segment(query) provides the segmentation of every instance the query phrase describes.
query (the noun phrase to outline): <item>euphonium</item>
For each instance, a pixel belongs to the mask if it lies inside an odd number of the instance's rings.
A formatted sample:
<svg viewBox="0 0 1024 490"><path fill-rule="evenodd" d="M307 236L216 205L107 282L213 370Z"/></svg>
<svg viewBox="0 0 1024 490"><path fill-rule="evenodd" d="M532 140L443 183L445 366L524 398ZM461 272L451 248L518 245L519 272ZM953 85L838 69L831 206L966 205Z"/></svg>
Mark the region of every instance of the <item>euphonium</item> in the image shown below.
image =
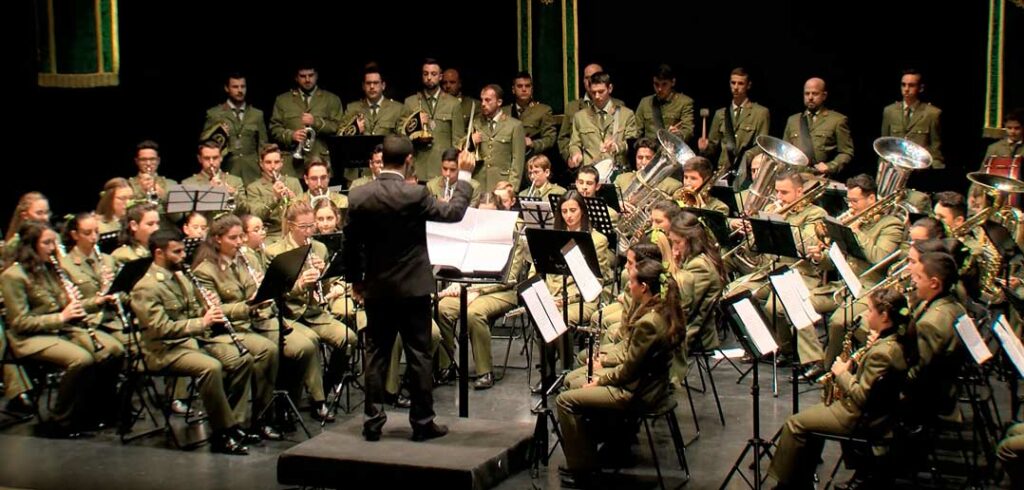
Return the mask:
<svg viewBox="0 0 1024 490"><path fill-rule="evenodd" d="M679 201L682 206L702 208L708 200L710 192L715 183L722 179L730 170L728 161L719 165L714 174L704 181L699 188L695 190L691 190L684 187L676 191L673 195L673 199Z"/></svg>
<svg viewBox="0 0 1024 490"><path fill-rule="evenodd" d="M620 207L623 212L616 226L616 233L618 237L618 249L622 254L639 239L650 220L650 210L654 203L672 197L656 187L666 178L681 173L682 163L696 155L681 139L664 129L657 133L661 146L651 162L642 170L637 172L633 180L622 193L622 202Z"/></svg>
<svg viewBox="0 0 1024 490"><path fill-rule="evenodd" d="M1021 224L1020 214L1007 204L1010 194L1024 193L1024 183L1017 179L979 172L972 172L967 175L968 179L987 190L993 196L993 204L972 216L950 231L951 236L961 241L977 227L982 225L990 219L995 218L1009 230L1016 230ZM1000 303L1005 298L1004 293L997 281L1003 266L1003 256L984 232L977 235L981 246L979 274L979 286L982 300L992 303Z"/></svg>

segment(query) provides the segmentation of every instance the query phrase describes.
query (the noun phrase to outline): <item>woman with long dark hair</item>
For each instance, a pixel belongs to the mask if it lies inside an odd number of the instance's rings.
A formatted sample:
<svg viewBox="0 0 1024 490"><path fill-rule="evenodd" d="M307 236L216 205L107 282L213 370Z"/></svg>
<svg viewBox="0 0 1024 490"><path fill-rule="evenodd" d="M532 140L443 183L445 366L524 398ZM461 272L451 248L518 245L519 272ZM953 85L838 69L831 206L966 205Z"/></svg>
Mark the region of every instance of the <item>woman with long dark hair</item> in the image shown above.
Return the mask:
<svg viewBox="0 0 1024 490"><path fill-rule="evenodd" d="M591 228L588 215L581 195L573 190L563 196L559 206L559 212L555 212L555 220L554 229L560 230L588 232L592 238L599 263L600 274L597 279L606 285L612 277L608 240L603 234ZM579 324L580 318L579 304L582 300L573 278L570 276L566 278L565 286L568 290L568 313L569 323L573 325ZM563 307L563 284L561 276L547 275L546 283L558 307ZM583 303L583 318L589 318L597 309L597 300Z"/></svg>

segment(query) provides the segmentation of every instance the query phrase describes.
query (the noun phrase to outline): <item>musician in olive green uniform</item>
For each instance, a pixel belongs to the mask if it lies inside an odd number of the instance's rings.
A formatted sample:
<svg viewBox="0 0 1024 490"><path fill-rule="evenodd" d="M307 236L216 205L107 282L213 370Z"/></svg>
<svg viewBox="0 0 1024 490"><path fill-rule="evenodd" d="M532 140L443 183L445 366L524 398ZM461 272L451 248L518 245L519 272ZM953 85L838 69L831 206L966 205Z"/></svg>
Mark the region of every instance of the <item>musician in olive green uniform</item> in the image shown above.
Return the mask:
<svg viewBox="0 0 1024 490"><path fill-rule="evenodd" d="M750 162L761 150L756 144L757 136L769 134L770 114L767 108L750 100L748 94L752 84L750 77L744 68L736 67L730 74L731 102L728 107L719 108L713 115L707 138L698 138L697 150L713 161L717 161L718 166L726 165L737 173L736 180L742 185L752 177L748 167Z"/></svg>
<svg viewBox="0 0 1024 490"><path fill-rule="evenodd" d="M129 341L128 336L123 332L127 315L118 316L123 313L123 302L118 306L113 295L101 295L112 286L115 272L118 268L114 259L109 255L100 253L96 245L99 235L98 219L91 213L85 212L76 215L68 221L64 233L63 244L69 248L66 254L60 261L61 265L82 295L84 309L90 315L87 321L109 333L123 345Z"/></svg>
<svg viewBox="0 0 1024 490"><path fill-rule="evenodd" d="M671 376L676 383L682 383L688 369L686 356L689 346L699 344L703 349L712 350L718 347L718 335L713 325L709 320L725 285L725 272L716 244L695 214L684 211L673 217L668 235L672 246L673 260L677 265L678 270L673 274L681 295L680 305L685 323L686 341L676 349Z"/></svg>
<svg viewBox="0 0 1024 490"><path fill-rule="evenodd" d="M406 109L402 104L384 96L386 84L376 64L370 64L364 69L362 87L364 98L347 103L339 132L343 135L373 135L404 134L401 127L404 117L408 115ZM344 175L347 180L352 181L358 178L363 174L362 169L345 169Z"/></svg>
<svg viewBox="0 0 1024 490"><path fill-rule="evenodd" d="M1016 423L1007 430L1006 436L999 444L996 451L997 456L1009 476L1011 486L1017 488L1024 484L1024 443L1024 423Z"/></svg>
<svg viewBox="0 0 1024 490"><path fill-rule="evenodd" d="M121 230L121 244L111 255L120 266L128 262L149 256L148 240L150 236L160 228L160 219L157 205L149 202L142 202L129 208L125 217L126 227Z"/></svg>
<svg viewBox="0 0 1024 490"><path fill-rule="evenodd" d="M460 73L455 68L448 68L442 74L441 88L444 92L450 95L459 101L462 117L462 127L469 127L469 122L470 114L476 115L480 113L480 101L470 96L463 93Z"/></svg>
<svg viewBox="0 0 1024 490"><path fill-rule="evenodd" d="M911 402L914 415L925 420L932 416L943 416L951 414L956 408L956 380L963 361L960 340L954 326L956 321L967 312L951 291L959 279L958 265L952 256L943 252L929 252L922 255L919 265L911 270L911 278L916 288L916 295L920 302L913 311L911 323L917 331L918 341L919 361L909 368L906 392Z"/></svg>
<svg viewBox="0 0 1024 490"><path fill-rule="evenodd" d="M533 156L543 154L554 146L557 135L556 121L553 115L553 110L549 105L533 100L533 81L529 72L519 72L513 80L513 102L503 107L503 112L521 121L524 129L526 152L527 156Z"/></svg>
<svg viewBox="0 0 1024 490"><path fill-rule="evenodd" d="M273 243L281 238L282 231L282 217L288 205L297 199L302 193L301 186L296 178L282 174L283 159L281 150L274 144L267 144L261 151L260 167L263 172L261 178L253 182L246 187L246 207L250 213L262 219L267 233L267 244Z"/></svg>
<svg viewBox="0 0 1024 490"><path fill-rule="evenodd" d="M610 75L606 73L596 73L591 77L590 88L593 104L586 109L578 112L574 115L572 133L567 150L570 156L567 162L570 168L591 165L608 158L613 159L617 167L626 167L627 141L638 137L638 128L635 115L630 109L611 100L613 86Z"/></svg>
<svg viewBox="0 0 1024 490"><path fill-rule="evenodd" d="M290 205L285 215L286 223L283 239L267 247L267 254L271 258L309 243L312 247L306 265L295 286L288 295L286 309L283 313L287 319L304 325L317 334L318 340L334 347L324 379L325 385L332 388L341 381L349 362L350 356L357 342L356 334L332 315L325 303L330 299L318 297L320 292L316 286L327 260L327 250L325 245L311 238L315 231L314 212L308 204L300 201ZM313 406L313 413L316 418L334 418L326 410L324 406Z"/></svg>
<svg viewBox="0 0 1024 490"><path fill-rule="evenodd" d="M689 193L675 192L674 198L684 197L677 202L684 207L695 207L721 213L727 217L729 213L728 205L710 194L710 190L716 183L711 181L717 176L711 166L711 162L706 158L701 156L696 156L683 163L683 187L690 191Z"/></svg>
<svg viewBox="0 0 1024 490"><path fill-rule="evenodd" d="M519 189L522 177L525 160L525 139L522 123L501 111L503 92L499 86L492 84L486 86L481 92L481 109L473 122L472 144L478 150L478 154L483 163L478 163L473 175L483 189L491 192L499 181L508 181L514 189Z"/></svg>
<svg viewBox="0 0 1024 490"><path fill-rule="evenodd" d="M458 180L458 160L459 150L454 148L448 148L442 155L442 160L441 175L428 181L426 186L430 193L438 199L444 201L450 200ZM475 207L479 204L481 183L474 179L470 179L470 183L473 191L470 201L470 207Z"/></svg>
<svg viewBox="0 0 1024 490"><path fill-rule="evenodd" d="M889 214L893 208L881 209L875 208L871 215L862 214L878 202L874 179L866 174L861 174L847 180L847 202L849 206L849 216L862 216L848 225L853 230L858 243L864 253L866 260L849 255L844 257L866 290L886 277L884 267L863 276L866 271L898 249L904 242L906 231L902 220ZM828 317L839 307L835 300L835 292L847 287L843 281L834 281L811 289L811 300L817 312ZM820 341L812 329L799 330L801 350L812 354L800 358L804 363L822 361L824 355ZM816 240L806 248L812 261L820 263L824 270L836 268L828 254L829 245ZM837 354L841 346L844 334L829 337L829 350ZM820 373L812 371L807 377L814 377ZM822 371L828 367L827 363L821 366Z"/></svg>
<svg viewBox="0 0 1024 490"><path fill-rule="evenodd" d="M336 226L340 230L344 225L348 210L348 200L347 196L338 192L332 192L329 187L331 179L333 175L331 166L325 162L319 161L312 161L306 164L303 177L307 190L300 199L308 203L313 207L318 200L326 199L339 209L339 221Z"/></svg>
<svg viewBox="0 0 1024 490"><path fill-rule="evenodd" d="M201 168L199 172L184 180L182 184L208 185L227 193L225 209L221 211L210 211L202 213L210 220L215 215L224 212L244 213L247 202L245 198L245 185L241 177L230 174L226 174L221 170L222 160L221 151L214 142L208 141L200 144L198 150L198 158Z"/></svg>
<svg viewBox="0 0 1024 490"><path fill-rule="evenodd" d="M0 284L6 309L6 337L14 358L35 360L59 366L63 373L55 402L50 412L50 420L42 427L56 437L76 437L79 431L92 429L99 420L108 420L114 399L117 376L124 354L123 345L107 333L96 329L96 319L87 317L87 313L98 311L99 300L78 296L81 292L74 289L73 280L62 278L63 270L56 269L57 235L46 223L30 220L22 223L18 230L20 240L13 256L14 261L0 276Z"/></svg>
<svg viewBox="0 0 1024 490"><path fill-rule="evenodd" d="M535 155L528 160L526 165L528 177L530 181L530 186L519 193L519 197L528 197L539 198L546 201L549 195L562 195L566 193L566 189L550 181L551 175L551 162L545 155Z"/></svg>
<svg viewBox="0 0 1024 490"><path fill-rule="evenodd" d="M246 184L258 178L260 173L258 166L258 156L259 148L268 142L267 128L263 112L249 104L246 100L247 86L245 77L238 73L227 76L224 89L228 97L226 101L207 110L203 131L201 140L206 140L209 135L216 131L218 126L226 130L227 138L223 145L224 159L225 166L231 174L240 178Z"/></svg>
<svg viewBox="0 0 1024 490"><path fill-rule="evenodd" d="M427 128L433 137L429 140L413 134L414 150L415 175L420 179L428 180L440 174L441 153L448 148L457 147L457 142L465 136L467 124L464 118L459 100L440 89L441 71L440 66L436 60L426 59L422 66L421 78L423 87L421 91L407 97L404 101L405 110L409 113L417 113L421 124Z"/></svg>
<svg viewBox="0 0 1024 490"><path fill-rule="evenodd" d="M375 180L383 168L383 146L379 144L373 150L368 161L368 173L352 181L349 186L349 190L371 182Z"/></svg>
<svg viewBox="0 0 1024 490"><path fill-rule="evenodd" d="M243 444L248 435L242 431L239 424L245 418L253 358L249 353L241 356L227 335L212 336L210 330L213 325L227 321L220 307L205 308L191 282L180 274L185 255L181 235L175 230L159 230L150 239L150 248L154 260L145 276L136 284L131 294L131 306L138 320L143 336L143 349L148 369L175 375L188 376L194 379L214 433L212 443L214 451L232 454L247 454L248 450Z"/></svg>
<svg viewBox="0 0 1024 490"><path fill-rule="evenodd" d="M274 105L269 128L273 142L277 143L284 153L285 163L283 171L286 175L298 176L303 167L304 161L321 160L330 162L328 150L323 137L337 133L342 116L342 102L338 96L318 86L318 73L313 67L303 66L298 69L295 76L296 88L277 97ZM313 130L315 140L308 152L304 151L309 129ZM292 155L297 148L302 148L303 161L293 161Z"/></svg>
<svg viewBox="0 0 1024 490"><path fill-rule="evenodd" d="M662 64L653 72L653 85L655 93L642 98L636 110L636 119L640 137L656 139L658 130L665 128L685 141L690 140L694 134L694 100L681 92L675 92L676 78L672 69L668 64Z"/></svg>
<svg viewBox="0 0 1024 490"><path fill-rule="evenodd" d="M841 171L852 159L854 154L853 143L849 128L847 117L837 112L823 107L828 95L824 80L817 78L811 78L804 84L804 111L789 117L783 133L786 141L798 147L808 156L809 168L815 173L833 177Z"/></svg>
<svg viewBox="0 0 1024 490"><path fill-rule="evenodd" d="M599 64L589 64L584 68L582 80L584 84L584 92L583 97L572 100L565 107L561 125L558 135L557 142L559 151L564 160L568 161L571 155L569 148L572 133L574 117L576 113L585 109L592 105L592 98L590 86L590 77L599 72L604 72L604 69ZM619 106L625 105L622 101L613 97L612 102Z"/></svg>
<svg viewBox="0 0 1024 490"><path fill-rule="evenodd" d="M159 146L155 141L146 140L137 144L135 161L139 174L128 179L136 201L149 201L160 205L161 214L163 213L167 202L167 193L170 185L178 184L176 181L157 174L160 163Z"/></svg>
<svg viewBox="0 0 1024 490"><path fill-rule="evenodd" d="M615 178L614 185L622 192L626 191L635 178L637 173L642 173L645 168L651 163L658 150L659 145L656 139L642 137L637 139L634 144L635 154L635 164L636 172L622 172ZM654 186L665 194L665 196L670 197L678 190L683 187L683 183L668 175Z"/></svg>
<svg viewBox="0 0 1024 490"><path fill-rule="evenodd" d="M989 145L986 150L985 157L1002 156L1002 157L1013 156L1018 157L1024 155L1024 130L1022 130L1022 123L1024 119L1024 113L1018 111L1007 114L1004 118L1004 128L1007 136Z"/></svg>
<svg viewBox="0 0 1024 490"><path fill-rule="evenodd" d="M599 464L597 448L599 442L614 443L620 429L612 424L626 411L643 410L659 406L671 393L668 375L672 349L685 338L683 321L679 317L679 291L673 279L664 276L662 265L649 259L638 264L635 272L631 275L628 288L635 306L624 316L623 326L628 332L621 363L605 371L582 387L564 392L556 399L559 423L562 432L567 474L563 478L563 487L580 488L595 483ZM602 369L599 362L594 369Z"/></svg>
<svg viewBox="0 0 1024 490"><path fill-rule="evenodd" d="M932 168L937 169L945 168L941 150L940 119L942 111L929 103L921 101L919 97L924 90L922 75L918 70L908 69L903 72L901 79L901 89L902 99L883 108L882 125L880 136L885 137L889 136L907 139L927 149L932 158Z"/></svg>
<svg viewBox="0 0 1024 490"><path fill-rule="evenodd" d="M814 473L825 441L808 433L815 432L843 435L854 434L870 428L875 430L890 419L896 409L896 397L887 400L890 390L875 381L883 380L889 386L898 386L915 356L915 340L911 331L906 330L908 309L906 299L896 290L882 289L873 293L869 300L868 325L872 332L867 345L859 354L859 361L849 360L838 361L830 368L839 397L828 403L816 404L790 416L784 425L776 454L772 459L768 474L777 480L780 488L793 489L814 488ZM888 485L877 466L858 461L857 468L859 475L863 478L861 471L872 471L878 480L875 485ZM860 488L881 488L881 486L868 485ZM852 458L854 454L844 452L844 456ZM875 389L883 390L879 396Z"/></svg>

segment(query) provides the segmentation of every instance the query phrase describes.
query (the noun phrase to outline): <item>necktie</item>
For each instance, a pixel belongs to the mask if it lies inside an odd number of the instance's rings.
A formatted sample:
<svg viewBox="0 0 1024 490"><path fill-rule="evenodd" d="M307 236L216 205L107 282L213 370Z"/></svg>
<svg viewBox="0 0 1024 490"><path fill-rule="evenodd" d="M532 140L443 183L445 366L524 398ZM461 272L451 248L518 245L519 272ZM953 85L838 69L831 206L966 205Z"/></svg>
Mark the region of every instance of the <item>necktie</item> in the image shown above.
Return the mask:
<svg viewBox="0 0 1024 490"><path fill-rule="evenodd" d="M489 121L489 130L492 134L495 130L496 126L496 123L493 119Z"/></svg>
<svg viewBox="0 0 1024 490"><path fill-rule="evenodd" d="M742 107L740 106L736 106L734 110L733 117L733 119L734 123L739 121L741 115Z"/></svg>
<svg viewBox="0 0 1024 490"><path fill-rule="evenodd" d="M911 107L909 106L904 107L903 122L904 130L908 129L910 123L910 119L912 114Z"/></svg>
<svg viewBox="0 0 1024 490"><path fill-rule="evenodd" d="M437 97L431 96L432 97L428 97L428 103L430 106L431 113L432 111L433 113L436 108L437 101Z"/></svg>
<svg viewBox="0 0 1024 490"><path fill-rule="evenodd" d="M244 109L238 108L234 109L234 110L236 117L240 123L241 122L242 122L244 118Z"/></svg>
<svg viewBox="0 0 1024 490"><path fill-rule="evenodd" d="M599 116L599 120L602 128L606 125L606 120L607 112L604 110L599 110L598 112Z"/></svg>
<svg viewBox="0 0 1024 490"><path fill-rule="evenodd" d="M375 103L370 106L370 112L372 117L376 117L378 113L379 105L378 103Z"/></svg>
<svg viewBox="0 0 1024 490"><path fill-rule="evenodd" d="M310 104L311 94L308 94L303 92L302 97L302 98L307 109L309 108Z"/></svg>

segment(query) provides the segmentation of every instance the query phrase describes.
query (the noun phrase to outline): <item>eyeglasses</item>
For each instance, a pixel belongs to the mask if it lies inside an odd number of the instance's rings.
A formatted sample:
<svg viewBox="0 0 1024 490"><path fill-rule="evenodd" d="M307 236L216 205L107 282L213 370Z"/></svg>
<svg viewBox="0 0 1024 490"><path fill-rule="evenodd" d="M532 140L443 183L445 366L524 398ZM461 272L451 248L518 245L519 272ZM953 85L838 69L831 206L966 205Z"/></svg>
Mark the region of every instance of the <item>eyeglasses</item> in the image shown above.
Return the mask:
<svg viewBox="0 0 1024 490"><path fill-rule="evenodd" d="M302 223L302 224L295 222L289 222L293 227L301 229L312 229L315 227L315 223Z"/></svg>

